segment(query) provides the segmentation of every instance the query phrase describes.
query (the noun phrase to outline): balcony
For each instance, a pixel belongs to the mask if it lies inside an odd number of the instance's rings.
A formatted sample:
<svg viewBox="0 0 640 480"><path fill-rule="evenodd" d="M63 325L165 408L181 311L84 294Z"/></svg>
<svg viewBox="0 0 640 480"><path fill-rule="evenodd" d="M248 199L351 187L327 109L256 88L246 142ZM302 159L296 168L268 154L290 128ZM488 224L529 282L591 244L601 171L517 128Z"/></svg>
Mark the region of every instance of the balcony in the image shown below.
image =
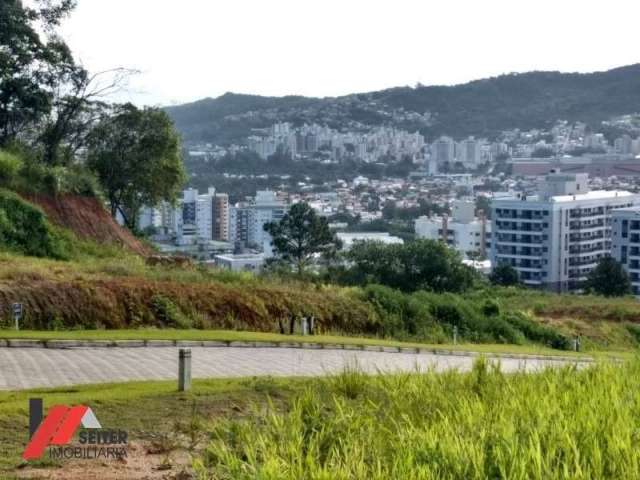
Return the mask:
<svg viewBox="0 0 640 480"><path fill-rule="evenodd" d="M570 255L576 255L580 256L582 255L591 254L599 252L603 252L607 250L605 246L601 245L597 245L590 248L572 249L569 250Z"/></svg>
<svg viewBox="0 0 640 480"><path fill-rule="evenodd" d="M606 214L605 209L601 207L596 209L580 209L571 211L569 216L573 219L574 218L578 219L583 218L588 218L593 217L602 216Z"/></svg>
<svg viewBox="0 0 640 480"><path fill-rule="evenodd" d="M599 260L599 259L580 260L576 260L570 259L569 262L569 267L586 267L584 266L594 267L596 266Z"/></svg>
<svg viewBox="0 0 640 480"><path fill-rule="evenodd" d="M570 221L570 228L573 230L591 230L601 228L605 228L606 224L603 219L595 222L589 221L580 221L582 222L574 221Z"/></svg>
<svg viewBox="0 0 640 480"><path fill-rule="evenodd" d="M528 211L522 211L518 213L514 212L504 213L500 213L496 211L495 219L518 220L528 222L539 222L549 217L539 214L534 214Z"/></svg>
<svg viewBox="0 0 640 480"><path fill-rule="evenodd" d="M570 243L585 243L597 241L604 241L605 237L603 233L598 235L570 235L569 238Z"/></svg>

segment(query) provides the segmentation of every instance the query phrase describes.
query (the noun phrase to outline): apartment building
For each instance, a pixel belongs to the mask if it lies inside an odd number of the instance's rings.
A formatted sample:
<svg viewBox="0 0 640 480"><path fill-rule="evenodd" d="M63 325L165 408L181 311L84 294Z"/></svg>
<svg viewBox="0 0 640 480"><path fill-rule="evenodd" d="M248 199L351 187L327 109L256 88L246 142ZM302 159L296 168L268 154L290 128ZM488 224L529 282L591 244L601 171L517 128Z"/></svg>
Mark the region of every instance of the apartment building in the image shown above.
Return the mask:
<svg viewBox="0 0 640 480"><path fill-rule="evenodd" d="M482 213L479 218L475 216L475 203L471 201L455 200L452 205L452 216L420 216L415 222L415 233L418 238L437 240L443 240L451 247L455 249L465 258L483 258L487 256L491 246L491 225Z"/></svg>
<svg viewBox="0 0 640 480"><path fill-rule="evenodd" d="M287 209L286 204L278 199L274 191L258 191L253 201L240 203L229 210L230 226L229 237L231 242L240 250L249 247L264 251L267 256L271 256L271 239L268 233L264 231L264 225L269 222L281 220Z"/></svg>
<svg viewBox="0 0 640 480"><path fill-rule="evenodd" d="M626 191L589 191L587 174L569 174L553 172L545 177L536 195L520 195L510 198L495 199L492 203L492 243L491 254L492 264L508 263L518 271L521 281L527 285L559 292L575 291L580 290L588 275L601 257L610 254L612 246L612 212L617 209L630 207L640 203L640 196Z"/></svg>
<svg viewBox="0 0 640 480"><path fill-rule="evenodd" d="M612 234L612 255L625 269L628 273L631 280L634 295L640 296L640 207L636 206L613 211Z"/></svg>
<svg viewBox="0 0 640 480"><path fill-rule="evenodd" d="M177 208L176 216L174 216L176 239L176 243L180 245L192 244L198 241L229 241L229 209L228 196L224 194L217 194L214 188L210 187L206 194L199 194L197 189L185 190Z"/></svg>

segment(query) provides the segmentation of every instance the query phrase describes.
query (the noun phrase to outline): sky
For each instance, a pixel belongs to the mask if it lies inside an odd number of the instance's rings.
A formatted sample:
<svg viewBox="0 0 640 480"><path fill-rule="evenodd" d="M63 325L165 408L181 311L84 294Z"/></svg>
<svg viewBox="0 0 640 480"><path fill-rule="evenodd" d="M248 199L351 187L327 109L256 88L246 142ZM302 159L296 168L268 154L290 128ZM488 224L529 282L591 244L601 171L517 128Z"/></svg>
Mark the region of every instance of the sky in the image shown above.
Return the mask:
<svg viewBox="0 0 640 480"><path fill-rule="evenodd" d="M450 85L511 72L558 70L568 72L599 71L640 62L638 46L640 2L633 0L350 0L78 0L78 7L64 25L62 33L79 61L93 72L124 66L141 72L130 80L127 93L117 100L130 100L137 104L172 105L231 92L280 96L284 95L335 96L405 85Z"/></svg>

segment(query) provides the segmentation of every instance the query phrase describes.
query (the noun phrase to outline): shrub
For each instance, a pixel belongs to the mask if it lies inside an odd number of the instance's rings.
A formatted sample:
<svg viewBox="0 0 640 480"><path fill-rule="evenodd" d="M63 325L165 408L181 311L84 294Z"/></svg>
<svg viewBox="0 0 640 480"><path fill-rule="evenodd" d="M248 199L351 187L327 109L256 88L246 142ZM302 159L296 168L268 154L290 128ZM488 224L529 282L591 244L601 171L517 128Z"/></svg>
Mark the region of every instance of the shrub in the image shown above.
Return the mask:
<svg viewBox="0 0 640 480"><path fill-rule="evenodd" d="M22 160L18 156L4 151L0 151L0 187L7 188L13 185L18 174L23 164Z"/></svg>
<svg viewBox="0 0 640 480"><path fill-rule="evenodd" d="M551 328L540 324L532 320L522 313L516 312L512 312L504 315L504 320L509 324L523 332L526 337L532 341L539 342L556 349L568 350L572 347L569 338Z"/></svg>
<svg viewBox="0 0 640 480"><path fill-rule="evenodd" d="M191 321L171 300L161 295L154 295L151 300L151 307L162 326L174 328L186 329L191 327Z"/></svg>
<svg viewBox="0 0 640 480"><path fill-rule="evenodd" d="M8 250L27 255L41 257L49 257L59 259L69 258L67 241L58 230L50 226L44 214L40 209L25 201L15 194L6 190L0 190L0 245Z"/></svg>
<svg viewBox="0 0 640 480"><path fill-rule="evenodd" d="M86 196L96 196L100 189L97 177L90 171L80 166L75 165L68 167L58 167L52 173L56 178L55 186L56 186L55 194L68 194Z"/></svg>
<svg viewBox="0 0 640 480"><path fill-rule="evenodd" d="M489 299L484 302L483 308L483 315L490 317L496 317L500 315L500 306L497 300Z"/></svg>
<svg viewBox="0 0 640 480"><path fill-rule="evenodd" d="M373 284L367 286L364 290L364 299L373 305L381 320L382 334L392 336L400 334L405 330L405 317L407 305L407 298L402 292L385 286Z"/></svg>

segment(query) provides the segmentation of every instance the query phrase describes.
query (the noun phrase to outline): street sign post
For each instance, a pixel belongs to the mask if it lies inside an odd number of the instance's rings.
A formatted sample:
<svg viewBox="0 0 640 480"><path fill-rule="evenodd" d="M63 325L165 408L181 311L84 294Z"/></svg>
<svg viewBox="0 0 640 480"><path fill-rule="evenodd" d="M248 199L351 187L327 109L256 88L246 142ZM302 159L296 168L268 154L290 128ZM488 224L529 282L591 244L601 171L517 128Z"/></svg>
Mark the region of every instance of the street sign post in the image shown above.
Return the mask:
<svg viewBox="0 0 640 480"><path fill-rule="evenodd" d="M16 330L19 330L19 323L22 318L23 314L23 304L21 303L13 303L12 306L13 313L15 322L15 326Z"/></svg>

